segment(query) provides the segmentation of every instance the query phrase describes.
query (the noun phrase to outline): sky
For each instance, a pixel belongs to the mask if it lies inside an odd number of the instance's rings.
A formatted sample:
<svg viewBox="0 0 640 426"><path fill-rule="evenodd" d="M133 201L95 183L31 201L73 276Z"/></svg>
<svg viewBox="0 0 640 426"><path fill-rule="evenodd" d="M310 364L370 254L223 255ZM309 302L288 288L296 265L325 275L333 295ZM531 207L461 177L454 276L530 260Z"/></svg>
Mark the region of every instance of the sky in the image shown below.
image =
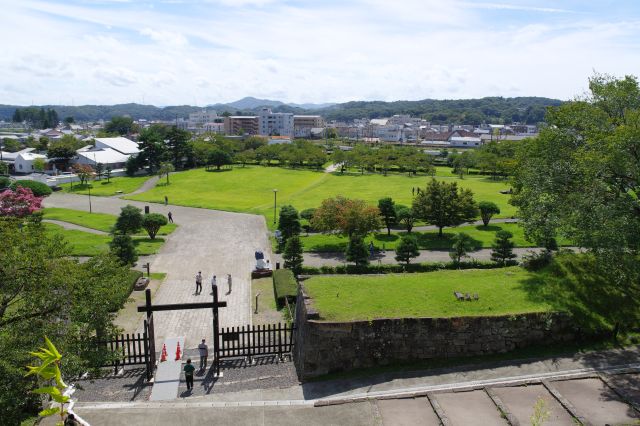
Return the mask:
<svg viewBox="0 0 640 426"><path fill-rule="evenodd" d="M68 105L129 103L133 102L158 105L205 105L232 101L248 96L300 103L344 102L354 100L378 100L459 99L492 96L543 96L566 100L585 93L589 77L596 72L619 76L640 74L640 1L530 0L493 1L455 0L156 0L0 0L0 104L64 104Z"/></svg>

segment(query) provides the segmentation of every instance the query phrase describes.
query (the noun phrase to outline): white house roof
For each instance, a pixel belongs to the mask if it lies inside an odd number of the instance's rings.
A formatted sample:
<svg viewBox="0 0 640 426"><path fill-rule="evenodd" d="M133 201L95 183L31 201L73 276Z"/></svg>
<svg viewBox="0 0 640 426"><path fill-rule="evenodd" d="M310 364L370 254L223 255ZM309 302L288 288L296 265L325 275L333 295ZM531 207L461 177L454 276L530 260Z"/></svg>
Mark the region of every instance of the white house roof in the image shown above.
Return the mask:
<svg viewBox="0 0 640 426"><path fill-rule="evenodd" d="M16 159L19 157L26 161L33 160L38 158L47 159L46 155L29 152L20 151L16 157Z"/></svg>
<svg viewBox="0 0 640 426"><path fill-rule="evenodd" d="M480 142L481 140L481 138L477 137L451 137L450 140L452 142Z"/></svg>
<svg viewBox="0 0 640 426"><path fill-rule="evenodd" d="M110 148L123 154L136 154L140 152L137 143L123 137L113 137L111 138L95 138L97 147Z"/></svg>
<svg viewBox="0 0 640 426"><path fill-rule="evenodd" d="M378 125L383 126L387 125L387 124L389 120L388 118L383 118L385 119L372 119L370 120L370 124L374 125Z"/></svg>
<svg viewBox="0 0 640 426"><path fill-rule="evenodd" d="M129 156L110 148L102 148L104 149L99 149L83 151L77 151L77 156L83 157L92 162L106 164L123 163L128 160Z"/></svg>

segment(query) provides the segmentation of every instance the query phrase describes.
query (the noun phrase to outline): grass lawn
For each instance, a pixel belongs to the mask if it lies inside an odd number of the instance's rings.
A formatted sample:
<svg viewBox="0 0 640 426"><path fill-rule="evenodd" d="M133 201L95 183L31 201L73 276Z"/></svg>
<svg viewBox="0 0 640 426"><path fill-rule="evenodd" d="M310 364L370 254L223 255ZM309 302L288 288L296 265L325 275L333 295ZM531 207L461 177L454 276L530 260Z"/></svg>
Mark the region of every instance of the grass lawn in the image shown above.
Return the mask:
<svg viewBox="0 0 640 426"><path fill-rule="evenodd" d="M77 230L68 230L58 225L49 223L43 223L49 233L54 233L61 234L67 242L69 246L69 254L73 256L94 256L109 250L109 243L112 238L108 235L98 235ZM135 237L134 242L138 255L148 255L157 253L164 242L164 238L157 238L154 240L147 238Z"/></svg>
<svg viewBox="0 0 640 426"><path fill-rule="evenodd" d="M401 274L392 274L376 276L354 275L315 276L304 282L304 286L323 320L336 321L369 320L379 318L425 317L445 317L512 314L545 311L550 310L550 306L544 302L532 300L526 286L535 275L519 267L475 270L450 270L427 273ZM479 294L479 301L458 301L454 296L453 291Z"/></svg>
<svg viewBox="0 0 640 426"><path fill-rule="evenodd" d="M337 173L330 174L306 170L298 170L275 167L249 166L217 172L208 172L203 169L196 169L171 175L171 185L159 185L149 191L125 198L141 201L163 203L165 194L169 199L169 203L188 206L261 214L267 217L267 223L272 227L274 198L273 189L277 189L277 205L290 204L300 210L319 206L322 200L340 195L352 198L360 198L377 205L379 198L390 196L399 204L410 205L412 198L412 187L424 187L430 177L424 176L410 177L405 174L390 174L386 177L378 174L362 174L352 173L341 175ZM505 181L495 181L485 177L467 177L461 180L450 175L447 169L439 169L436 178L456 182L462 187L471 189L474 193L476 201L493 201L501 208L501 214L495 217L510 217L516 214L515 207L508 204L509 195L500 194L500 191L510 188Z"/></svg>
<svg viewBox="0 0 640 426"><path fill-rule="evenodd" d="M411 233L417 237L420 249L429 250L450 250L453 237L460 232L465 232L473 238L476 249L491 247L495 239L495 234L501 230L509 231L514 235L512 240L517 247L531 247L535 245L525 240L523 229L516 223L495 223L485 227L481 225L462 226L454 228L445 228L442 238L438 237L438 231L416 232ZM301 238L305 251L312 252L343 252L346 248L348 241L347 237L327 234L314 234L307 236L303 234ZM396 248L405 232L393 233L389 236L385 231L368 236L365 241L367 245L371 242L379 249L392 250ZM571 243L560 239L559 244L566 246Z"/></svg>
<svg viewBox="0 0 640 426"><path fill-rule="evenodd" d="M151 176L129 177L121 176L121 177L112 177L108 183L106 179L92 181L90 184L91 186L91 196L112 196L118 194L120 190L125 194L133 192L141 186ZM89 194L87 185L65 183L60 185L65 192L87 195Z"/></svg>
<svg viewBox="0 0 640 426"><path fill-rule="evenodd" d="M88 228L99 230L105 232L110 232L117 219L115 215L100 213L91 213L84 211L60 208L45 208L43 211L43 218L71 223ZM177 225L169 223L159 230L158 235L168 235L176 229ZM147 235L144 230L137 234L141 236Z"/></svg>

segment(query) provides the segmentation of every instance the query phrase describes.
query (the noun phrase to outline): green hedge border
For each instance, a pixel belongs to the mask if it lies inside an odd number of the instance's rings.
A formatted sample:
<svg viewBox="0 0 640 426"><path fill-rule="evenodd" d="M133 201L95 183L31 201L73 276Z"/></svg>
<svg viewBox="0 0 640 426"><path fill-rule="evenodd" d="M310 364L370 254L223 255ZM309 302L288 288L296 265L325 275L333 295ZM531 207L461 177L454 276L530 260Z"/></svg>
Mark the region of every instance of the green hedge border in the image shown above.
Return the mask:
<svg viewBox="0 0 640 426"><path fill-rule="evenodd" d="M292 271L287 269L278 269L273 272L273 279L274 293L278 308L282 308L285 304L285 298L297 298L297 281Z"/></svg>
<svg viewBox="0 0 640 426"><path fill-rule="evenodd" d="M450 262L446 263L442 262L434 263L419 263L406 265L392 264L358 266L350 264L346 265L314 267L303 266L302 271L302 275L344 274L377 274L400 273L410 273L431 272L441 270L464 269L488 269L501 268L503 266L493 262L484 262L473 260L474 261L456 263ZM509 262L506 266L514 266L518 262Z"/></svg>

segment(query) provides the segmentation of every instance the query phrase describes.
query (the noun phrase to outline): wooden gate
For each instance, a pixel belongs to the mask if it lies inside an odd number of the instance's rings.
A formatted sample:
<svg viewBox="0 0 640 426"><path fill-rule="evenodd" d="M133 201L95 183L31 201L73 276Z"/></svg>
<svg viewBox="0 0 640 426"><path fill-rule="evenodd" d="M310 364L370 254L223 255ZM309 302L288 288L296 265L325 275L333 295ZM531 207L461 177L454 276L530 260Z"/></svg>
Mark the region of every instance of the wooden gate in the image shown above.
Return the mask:
<svg viewBox="0 0 640 426"><path fill-rule="evenodd" d="M241 357L250 357L273 354L280 356L292 352L294 342L293 338L295 327L291 324L283 324L279 323L266 325L233 327L227 328L221 328L219 335L218 356L219 359Z"/></svg>

